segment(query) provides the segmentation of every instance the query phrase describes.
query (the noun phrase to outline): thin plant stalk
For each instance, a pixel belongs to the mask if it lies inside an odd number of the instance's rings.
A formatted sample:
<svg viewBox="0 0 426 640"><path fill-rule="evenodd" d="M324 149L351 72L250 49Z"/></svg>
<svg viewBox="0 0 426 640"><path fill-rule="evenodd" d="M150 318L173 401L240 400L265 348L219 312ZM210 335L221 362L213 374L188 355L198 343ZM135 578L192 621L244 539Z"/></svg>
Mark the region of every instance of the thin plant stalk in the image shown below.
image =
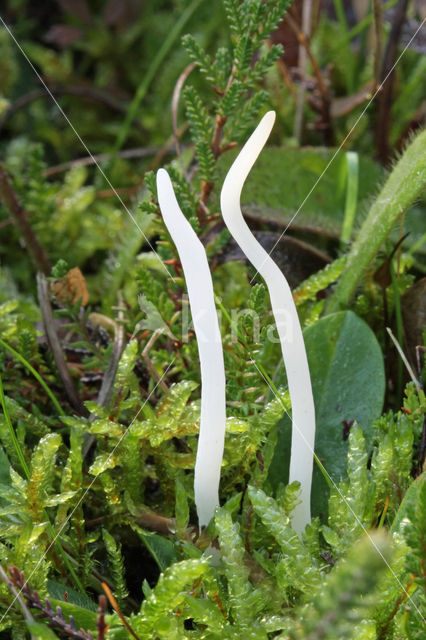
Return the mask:
<svg viewBox="0 0 426 640"><path fill-rule="evenodd" d="M386 330L395 346L401 358L405 365L408 372L418 391L422 389L419 381L416 377L413 370L398 341L395 337L392 331L389 327L386 327Z"/></svg>
<svg viewBox="0 0 426 640"><path fill-rule="evenodd" d="M298 91L294 127L294 136L297 141L300 142L302 134L305 87L305 78L307 59L307 54L306 47L299 43L298 67L299 67L302 78ZM312 0L304 0L302 11L302 32L307 39L309 39L310 33L312 14Z"/></svg>

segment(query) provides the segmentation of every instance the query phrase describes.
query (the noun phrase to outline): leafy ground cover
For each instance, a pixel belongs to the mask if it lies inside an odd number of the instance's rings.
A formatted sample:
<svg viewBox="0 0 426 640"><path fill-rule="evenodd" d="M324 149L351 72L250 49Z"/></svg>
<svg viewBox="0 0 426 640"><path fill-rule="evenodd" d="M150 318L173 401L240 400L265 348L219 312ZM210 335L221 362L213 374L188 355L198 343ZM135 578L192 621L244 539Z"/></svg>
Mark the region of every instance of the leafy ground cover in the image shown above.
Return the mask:
<svg viewBox="0 0 426 640"><path fill-rule="evenodd" d="M154 639L422 639L426 612L425 353L426 248L425 207L426 157L421 2L350 3L277 0L169 1L31 2L10 0L2 11L0 33L0 249L0 638ZM304 332L317 416L311 523L299 538L290 525L300 487L288 483L291 404L266 288L224 228L219 207L220 187L240 146L270 108L278 113L273 135L247 180L241 201L248 223L290 282ZM200 376L198 354L179 257L159 212L154 170L167 165L182 211L205 245L217 296L227 376L227 427L220 490L221 506L206 530L198 531L192 483L200 418Z"/></svg>

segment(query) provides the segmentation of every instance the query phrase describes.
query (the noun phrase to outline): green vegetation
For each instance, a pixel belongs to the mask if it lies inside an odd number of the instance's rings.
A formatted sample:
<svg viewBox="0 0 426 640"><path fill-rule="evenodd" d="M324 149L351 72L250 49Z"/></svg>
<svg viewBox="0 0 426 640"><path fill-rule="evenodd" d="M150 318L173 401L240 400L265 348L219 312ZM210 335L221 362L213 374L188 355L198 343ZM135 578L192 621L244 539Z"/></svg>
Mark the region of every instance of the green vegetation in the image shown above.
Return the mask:
<svg viewBox="0 0 426 640"><path fill-rule="evenodd" d="M310 3L275 0L171 1L32 2L10 0L1 14L0 55L0 637L6 640L43 639L238 640L421 640L426 612L426 495L425 298L426 248L425 218L426 136L421 129L425 63L414 39L404 52L402 25L421 25L413 5L405 17L398 2L376 3L356 18L340 0L314 11L310 39L304 39L297 10ZM300 539L290 525L300 487L288 483L291 406L266 287L230 239L220 219L219 196L223 180L240 146L270 108L278 113L271 140L248 178L241 202L251 228L288 277L303 327L317 415L312 521ZM227 429L220 490L221 506L206 530L198 531L194 502L193 476L200 416L200 378L198 354L180 262L158 208L154 170L166 165L181 208L207 249L220 314L227 382ZM391 328L411 368L409 374L386 329ZM291 59L292 46L306 54L306 63Z"/></svg>

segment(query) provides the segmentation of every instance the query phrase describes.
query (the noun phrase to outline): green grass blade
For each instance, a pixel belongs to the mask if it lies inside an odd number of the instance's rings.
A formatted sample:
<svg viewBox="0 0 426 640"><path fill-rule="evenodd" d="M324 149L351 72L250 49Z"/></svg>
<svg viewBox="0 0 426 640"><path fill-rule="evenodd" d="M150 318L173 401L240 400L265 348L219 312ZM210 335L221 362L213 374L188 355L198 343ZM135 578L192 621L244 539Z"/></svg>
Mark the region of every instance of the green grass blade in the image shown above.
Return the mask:
<svg viewBox="0 0 426 640"><path fill-rule="evenodd" d="M401 303L397 280L394 267L392 261L390 261L389 265L392 282L392 286L394 295L394 304L396 324L397 338L398 342L402 347L404 338L403 333L403 325ZM402 360L399 356L397 359L397 387L396 391L397 397L396 402L398 403L402 402L403 388L403 364Z"/></svg>
<svg viewBox="0 0 426 640"><path fill-rule="evenodd" d="M0 344L3 348L7 350L20 362L25 366L41 385L57 410L60 415L65 415L58 401L46 383L40 375L24 357L7 343L0 339Z"/></svg>
<svg viewBox="0 0 426 640"><path fill-rule="evenodd" d="M193 0L177 21L158 51L146 73L142 79L131 102L113 148L113 153L116 154L122 147L128 136L132 122L136 116L137 111L143 99L161 64L169 52L180 35L184 26L203 0Z"/></svg>
<svg viewBox="0 0 426 640"><path fill-rule="evenodd" d="M21 464L23 470L28 480L30 477L30 472L22 450L16 435L15 431L11 422L9 413L7 409L1 375L0 377L0 401L5 418L16 453Z"/></svg>
<svg viewBox="0 0 426 640"><path fill-rule="evenodd" d="M400 217L408 207L420 194L426 183L426 131L422 131L411 142L395 166L373 204L352 246L342 275L326 307L326 313L334 313L347 306L360 280L369 264L376 254L384 240Z"/></svg>
<svg viewBox="0 0 426 640"><path fill-rule="evenodd" d="M347 31L347 23L346 19L345 12L342 0L333 0L334 7L338 21L340 26L343 31Z"/></svg>
<svg viewBox="0 0 426 640"><path fill-rule="evenodd" d="M373 14L371 10L368 14L351 29L345 33L339 38L326 56L324 62L321 64L327 64L333 60L342 48L354 38L360 34L372 24L373 20ZM398 0L390 0L385 4L383 5L382 10L384 12L393 7L397 4Z"/></svg>
<svg viewBox="0 0 426 640"><path fill-rule="evenodd" d="M344 217L341 234L341 246L344 247L350 240L354 222L357 204L359 177L359 158L357 153L350 151L346 153L347 167L347 184Z"/></svg>

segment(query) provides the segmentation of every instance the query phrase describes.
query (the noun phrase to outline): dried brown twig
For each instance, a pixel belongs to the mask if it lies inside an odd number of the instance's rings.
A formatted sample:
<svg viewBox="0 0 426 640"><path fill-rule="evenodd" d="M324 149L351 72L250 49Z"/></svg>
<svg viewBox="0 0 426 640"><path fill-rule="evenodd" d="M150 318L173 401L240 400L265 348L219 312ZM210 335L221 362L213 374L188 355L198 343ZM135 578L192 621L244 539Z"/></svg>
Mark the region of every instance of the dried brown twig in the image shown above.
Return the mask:
<svg viewBox="0 0 426 640"><path fill-rule="evenodd" d="M112 321L114 326L114 341L111 356L103 376L101 387L97 399L97 404L102 407L107 405L111 396L121 355L125 347L124 310L123 299L119 293L119 301L117 322ZM82 449L83 458L86 455L95 440L95 435L87 433ZM90 414L90 422L94 421L96 417L95 414Z"/></svg>
<svg viewBox="0 0 426 640"><path fill-rule="evenodd" d="M99 102L116 111L124 115L127 113L128 105L123 103L116 99L109 93L92 87L76 85L54 85L49 87L49 93L44 87L38 88L20 97L10 105L0 120L0 132L6 123L15 113L35 100L43 98L50 98L53 93L54 98L66 95L72 95ZM132 122L134 127L143 132L144 130L139 121L135 119Z"/></svg>
<svg viewBox="0 0 426 640"><path fill-rule="evenodd" d="M61 632L68 638L72 640L94 640L92 632L81 629L77 630L73 617L69 615L69 621L67 622L60 606L53 609L49 599L47 597L43 604L37 591L32 589L26 580L23 572L20 572L16 566L12 566L8 569L10 577L9 581L13 587L17 589L20 595L26 602L26 606L31 609L36 609L46 620L47 625L54 630ZM99 599L98 617L96 625L98 633L97 640L105 640L105 634L108 627L105 622L106 602L106 597L100 594Z"/></svg>
<svg viewBox="0 0 426 640"><path fill-rule="evenodd" d="M384 84L380 85L381 90L377 96L376 146L378 158L382 163L386 163L389 159L391 150L389 141L391 124L391 114L392 98L395 74L394 68L400 39L407 12L408 0L400 0L396 7L385 51L384 56L380 80Z"/></svg>
<svg viewBox="0 0 426 640"><path fill-rule="evenodd" d="M123 615L113 594L106 583L102 583L102 586L106 594L111 605L123 624L129 632L136 640L140 640L139 638Z"/></svg>
<svg viewBox="0 0 426 640"><path fill-rule="evenodd" d="M5 169L0 164L0 196L6 208L9 212L25 243L28 253L37 269L41 271L46 275L50 274L51 267L45 251L38 239L28 219L27 214L21 206L17 196L10 182L9 177Z"/></svg>
<svg viewBox="0 0 426 640"><path fill-rule="evenodd" d="M312 66L316 82L316 87L318 94L318 98L310 100L311 106L319 113L321 118L317 125L323 131L326 145L333 145L334 139L332 121L330 112L332 97L327 83L315 57L312 52L309 42L309 37L305 34L292 16L287 12L285 19L297 38L301 47L301 51L304 51ZM303 88L305 69L300 68L302 86ZM301 123L295 128L298 129ZM299 118L302 116L300 112Z"/></svg>
<svg viewBox="0 0 426 640"><path fill-rule="evenodd" d="M16 589L14 584L10 578L9 578L1 565L0 566L0 577L5 583L11 592L14 596L20 607L26 620L30 622L34 621L34 619L27 607L20 594Z"/></svg>
<svg viewBox="0 0 426 640"><path fill-rule="evenodd" d="M60 377L64 385L66 393L72 407L82 415L88 416L88 412L81 401L76 392L70 373L68 369L60 342L55 329L53 316L47 279L44 274L39 272L37 275L37 286L39 302L46 334Z"/></svg>

